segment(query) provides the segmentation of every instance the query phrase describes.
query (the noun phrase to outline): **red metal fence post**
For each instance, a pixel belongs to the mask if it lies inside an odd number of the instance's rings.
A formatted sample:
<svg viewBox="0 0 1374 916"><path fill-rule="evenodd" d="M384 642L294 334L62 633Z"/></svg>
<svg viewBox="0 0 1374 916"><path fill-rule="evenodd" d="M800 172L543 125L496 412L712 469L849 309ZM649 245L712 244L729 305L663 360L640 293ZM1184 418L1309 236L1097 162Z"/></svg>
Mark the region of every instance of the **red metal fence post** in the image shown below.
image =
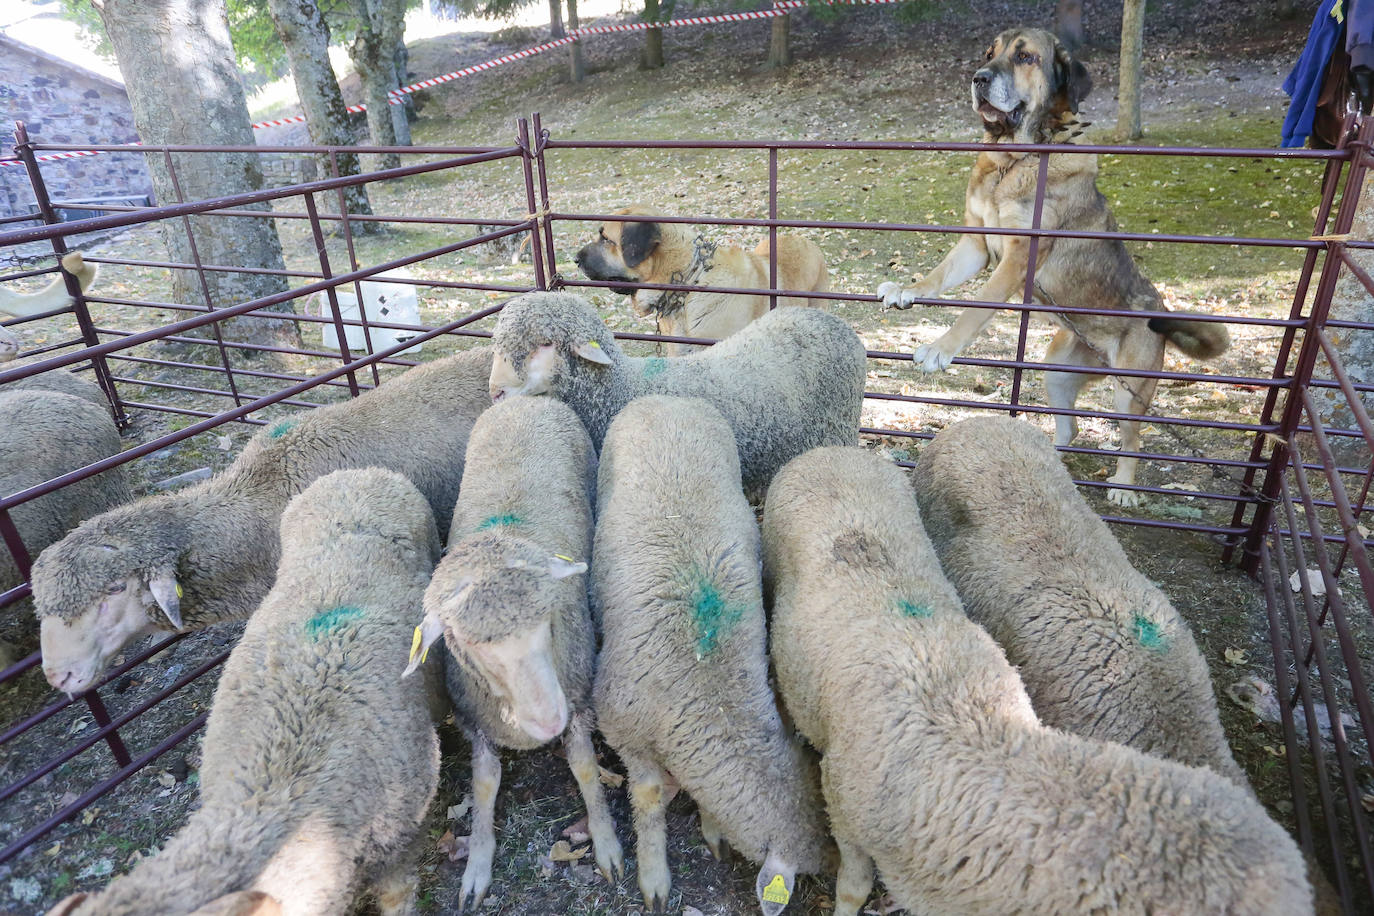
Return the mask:
<svg viewBox="0 0 1374 916"><path fill-rule="evenodd" d="M302 194L305 207L310 220L313 238L315 243L323 275L326 280L333 276L315 202L311 193ZM343 364L347 365L353 361L346 338L346 332L337 298L337 288L331 285L325 291L329 304L341 357ZM346 374L351 397L357 397L360 393L355 372L351 370ZM362 309L362 300L360 296L359 305Z"/></svg>
<svg viewBox="0 0 1374 916"><path fill-rule="evenodd" d="M522 153L522 165L526 196L527 218L530 222L529 234L536 285L541 291L550 289L545 269L544 240L540 228L541 220L537 203L534 172L534 162L537 155L542 159L542 150L537 152L531 140L530 123L526 118L520 118L517 122L517 144Z"/></svg>

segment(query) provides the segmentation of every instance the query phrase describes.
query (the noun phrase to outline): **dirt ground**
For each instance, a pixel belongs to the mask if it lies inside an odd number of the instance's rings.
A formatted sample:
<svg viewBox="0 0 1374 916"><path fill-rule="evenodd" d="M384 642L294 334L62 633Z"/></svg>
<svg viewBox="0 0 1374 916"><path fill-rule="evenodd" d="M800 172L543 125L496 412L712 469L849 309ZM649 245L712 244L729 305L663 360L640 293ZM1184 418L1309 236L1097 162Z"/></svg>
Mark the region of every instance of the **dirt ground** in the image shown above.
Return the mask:
<svg viewBox="0 0 1374 916"><path fill-rule="evenodd" d="M589 77L580 87L566 82L562 55L546 55L422 94L416 143L502 146L513 141L513 118L539 110L555 138L977 139L966 99L967 77L991 35L1011 23L1048 24L1054 4L954 1L900 22L887 9L856 10L830 23L799 15L791 28L797 63L781 73L762 70L768 26L672 31L665 38L669 67L649 74L635 68L637 36L609 36L586 43ZM1147 145L1274 146L1286 102L1277 87L1301 43L1311 9L1291 21L1276 20L1258 0L1225 6L1177 0L1151 5L1145 66ZM1255 159L1204 162L1104 155L1100 184L1124 230L1302 237L1310 232L1320 167ZM633 836L623 787L609 791L631 874L612 887L585 864L549 862L550 848L583 814L573 778L556 752L505 755L494 884L481 912L495 914L632 914L642 910L633 870ZM36 913L75 888L97 887L158 847L195 805L199 736L167 754L0 869L0 912ZM754 217L767 215L766 161L760 153L556 150L548 155L554 209L588 214L643 201L683 215ZM1275 682L1263 599L1254 581L1219 563L1220 545L1196 535L1119 524L1113 528L1137 566L1164 589L1193 627L1220 693L1246 677ZM820 151L785 153L779 163L783 217L957 223L969 156ZM1131 250L1172 306L1241 315L1286 316L1301 261L1296 251L1143 244ZM519 169L507 162L372 187L378 213L521 219L527 211ZM670 807L671 912L740 915L753 911L753 867L741 860L715 862L701 839L691 799L681 794ZM805 233L823 247L837 290L870 294L879 282L926 272L953 238L819 230ZM443 835L468 833L467 817L447 818L469 792L467 746L449 726L441 788L431 812L422 899L424 912L452 912L463 870L439 849ZM1294 811L1278 726L1223 698L1222 717L1236 755L1272 814L1292 829ZM75 798L114 766L99 744L0 805L0 846ZM1146 520L1230 523L1229 505L1195 499L1190 490L1234 491L1234 481L1197 465L1171 462L1143 465L1141 483L1181 488L1128 512ZM104 699L116 717L233 645L235 627L193 635L122 678ZM940 376L917 375L906 362L872 363L869 389L932 397L1005 401L1013 377L1005 370L964 366ZM139 491L183 471L226 466L256 427L233 423L132 464ZM1092 44L1084 54L1098 86L1085 105L1092 141L1110 141L1119 5L1085 3ZM1264 394L1253 385L1161 385L1155 411L1162 416L1257 421ZM869 302L835 306L873 349L906 352L953 321L953 309L884 314ZM454 34L412 46L411 70L426 77L540 41L527 29L488 34ZM78 703L4 749L0 786L90 731L90 714ZM475 250L425 261L411 269L420 279L529 284L532 268L495 252ZM209 707L213 672L121 731L136 754ZM1235 326L1233 350L1206 369L1172 358L1166 368L1265 378L1280 340L1276 329ZM1248 436L1188 429L1180 439L1162 422L1146 430L1146 448L1170 454L1247 458ZM455 229L397 225L358 241L358 261L367 265L455 240ZM966 414L960 408L870 401L864 425L930 433ZM165 271L106 266L100 296L166 301L171 285ZM497 302L501 295L422 287L421 319L435 325ZM1116 431L1108 421L1087 420L1078 443L1103 449L1068 459L1075 476L1092 481L1107 476ZM0 723L12 723L56 699L35 673L0 687ZM144 227L86 247L96 255L153 259L165 256L157 230ZM176 314L97 302L97 325L134 329L176 320ZM226 398L126 385L127 397L195 410L222 411ZM319 265L306 224L277 220L288 266L304 270ZM1002 316L965 355L994 359L1015 356L1016 322ZM135 410L126 446L184 428L193 418ZM832 906L833 882L804 877L790 912L816 916ZM555 223L560 272L574 280L571 253L596 230L586 223ZM122 364L120 373L145 381L213 386L209 374ZM588 294L617 331L650 331L616 295ZM1345 577L1365 665L1374 657L1374 640L1355 580ZM27 346L58 339L72 327L58 319L21 328ZM884 436L868 444L900 460L916 457L918 441ZM317 372L336 361L301 357L282 364L291 373ZM425 346L424 360L472 343L450 337ZM1029 359L1042 354L1050 329L1032 323ZM1079 406L1109 411L1111 398L1100 385ZM758 232L723 228L718 236L753 247ZM342 239L329 239L332 264L349 263ZM312 403L346 396L337 386L304 395ZM1028 403L1044 403L1034 372L1025 380ZM244 379L245 391L264 395L278 383ZM1359 790L1374 793L1374 772L1364 767ZM255 417L268 421L289 408L271 408ZM1099 491L1088 491L1096 508L1109 510Z"/></svg>

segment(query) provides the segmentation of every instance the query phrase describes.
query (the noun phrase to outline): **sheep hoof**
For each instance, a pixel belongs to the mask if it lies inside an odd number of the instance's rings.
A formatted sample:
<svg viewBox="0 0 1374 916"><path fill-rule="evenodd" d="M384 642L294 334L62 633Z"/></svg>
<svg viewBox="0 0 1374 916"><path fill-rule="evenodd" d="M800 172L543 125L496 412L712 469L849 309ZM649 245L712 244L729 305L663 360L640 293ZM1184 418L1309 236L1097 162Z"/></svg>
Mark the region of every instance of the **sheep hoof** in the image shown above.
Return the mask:
<svg viewBox="0 0 1374 916"><path fill-rule="evenodd" d="M666 914L667 900L655 894L651 896L645 896L645 907L647 913L656 914Z"/></svg>
<svg viewBox="0 0 1374 916"><path fill-rule="evenodd" d="M715 859L719 861L725 860L730 855L730 846L728 841L723 837L716 837L714 842L710 839L706 840L708 848Z"/></svg>
<svg viewBox="0 0 1374 916"><path fill-rule="evenodd" d="M608 883L615 884L624 879L626 874L622 852L619 842L612 836L610 843L605 848L598 845L594 847L597 854L597 861L598 869Z"/></svg>
<svg viewBox="0 0 1374 916"><path fill-rule="evenodd" d="M490 885L490 867L480 874L474 874L474 869L465 869L460 897L458 902L457 913L461 914L467 910L475 911L481 904Z"/></svg>

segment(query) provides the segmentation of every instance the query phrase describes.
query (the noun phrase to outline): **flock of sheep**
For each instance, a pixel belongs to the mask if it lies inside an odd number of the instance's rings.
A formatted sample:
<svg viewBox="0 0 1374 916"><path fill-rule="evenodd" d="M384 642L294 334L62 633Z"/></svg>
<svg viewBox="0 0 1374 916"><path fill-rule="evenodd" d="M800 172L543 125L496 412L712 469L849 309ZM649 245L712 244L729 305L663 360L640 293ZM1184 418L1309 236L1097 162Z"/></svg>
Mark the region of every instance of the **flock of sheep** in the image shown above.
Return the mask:
<svg viewBox="0 0 1374 916"><path fill-rule="evenodd" d="M785 910L799 873L837 874L835 914L858 914L878 874L897 904L919 914L1308 914L1324 881L1255 798L1226 745L1206 667L1184 620L1127 559L1036 428L1014 419L972 419L943 430L923 451L913 479L857 443L866 351L842 319L806 307L775 310L705 352L672 359L627 357L589 303L568 293L532 293L511 300L498 317L492 345L419 366L363 396L266 427L225 472L187 490L125 502L122 479L53 493L76 528L42 552L31 572L46 678L61 691L87 690L117 652L140 634L249 619L218 684L203 744L201 806L161 852L100 891L69 896L52 914L339 914L367 887L387 915L416 910L415 853L440 770L434 723L450 710L472 744L473 824L461 902L480 904L491 882L500 748L531 749L561 737L585 804L596 863L611 881L627 871L591 741L597 728L627 769L639 886L649 909L663 910L671 894L664 821L668 784L675 782L697 802L703 838L718 856L731 847L758 866L757 901L766 916ZM38 409L21 439L34 454L75 449ZM119 449L95 416L88 418L95 454ZM93 410L79 398L53 392L51 412ZM52 372L34 382L71 384Z"/></svg>

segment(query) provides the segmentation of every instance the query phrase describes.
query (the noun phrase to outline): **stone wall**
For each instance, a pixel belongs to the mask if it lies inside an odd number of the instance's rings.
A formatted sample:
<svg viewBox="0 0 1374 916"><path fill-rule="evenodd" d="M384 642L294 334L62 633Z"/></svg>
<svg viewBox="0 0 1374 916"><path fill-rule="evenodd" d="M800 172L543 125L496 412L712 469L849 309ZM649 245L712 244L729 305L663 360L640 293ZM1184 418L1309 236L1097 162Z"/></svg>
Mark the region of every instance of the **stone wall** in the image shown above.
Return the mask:
<svg viewBox="0 0 1374 916"><path fill-rule="evenodd" d="M85 70L0 34L0 117L5 125L24 120L32 140L41 143L105 144L133 142L138 139L126 91L119 83ZM117 153L42 163L42 176L53 201L152 196L152 187L141 153ZM35 200L23 167L18 165L0 166L0 217L27 213ZM0 144L3 155L12 155L13 137L9 134Z"/></svg>

